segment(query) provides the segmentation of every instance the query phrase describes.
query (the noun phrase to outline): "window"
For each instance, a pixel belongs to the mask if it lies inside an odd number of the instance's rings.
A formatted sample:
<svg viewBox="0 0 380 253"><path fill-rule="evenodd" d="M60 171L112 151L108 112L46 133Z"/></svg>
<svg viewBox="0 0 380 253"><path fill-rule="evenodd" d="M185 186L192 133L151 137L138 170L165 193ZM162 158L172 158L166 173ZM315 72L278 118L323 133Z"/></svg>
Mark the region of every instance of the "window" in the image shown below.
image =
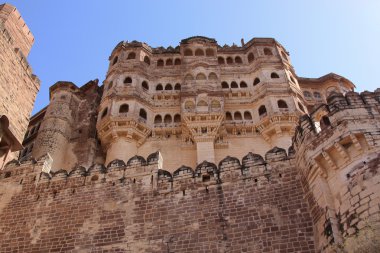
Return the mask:
<svg viewBox="0 0 380 253"><path fill-rule="evenodd" d="M215 55L215 54L213 49L209 48L207 49L206 50L206 56L210 56L208 57L213 56Z"/></svg>
<svg viewBox="0 0 380 253"><path fill-rule="evenodd" d="M321 94L318 92L314 92L313 94L314 96L317 100L321 100Z"/></svg>
<svg viewBox="0 0 380 253"><path fill-rule="evenodd" d="M195 108L195 106L193 102L191 101L186 101L185 105L185 109L190 110Z"/></svg>
<svg viewBox="0 0 380 253"><path fill-rule="evenodd" d="M323 129L331 125L331 123L328 117L327 116L323 116L320 121L321 130L322 129Z"/></svg>
<svg viewBox="0 0 380 253"><path fill-rule="evenodd" d="M168 115L165 115L164 119L164 123L168 123L166 124L172 123L172 119L171 115L167 114Z"/></svg>
<svg viewBox="0 0 380 253"><path fill-rule="evenodd" d="M228 57L227 60L227 64L233 64L233 59L230 57Z"/></svg>
<svg viewBox="0 0 380 253"><path fill-rule="evenodd" d="M267 115L267 111L265 106L263 105L259 107L258 111L260 118L266 116Z"/></svg>
<svg viewBox="0 0 380 253"><path fill-rule="evenodd" d="M142 119L147 120L147 114L145 110L144 109L140 109L139 115Z"/></svg>
<svg viewBox="0 0 380 253"><path fill-rule="evenodd" d="M127 113L129 110L129 105L127 104L122 104L119 109L119 113Z"/></svg>
<svg viewBox="0 0 380 253"><path fill-rule="evenodd" d="M259 78L255 78L253 84L255 86L260 83L260 79Z"/></svg>
<svg viewBox="0 0 380 253"><path fill-rule="evenodd" d="M194 80L194 78L191 74L187 74L185 77L185 80L188 81Z"/></svg>
<svg viewBox="0 0 380 253"><path fill-rule="evenodd" d="M144 62L149 65L150 65L150 58L147 56L144 57Z"/></svg>
<svg viewBox="0 0 380 253"><path fill-rule="evenodd" d="M303 92L305 99L310 100L312 97L310 92L309 91L305 91Z"/></svg>
<svg viewBox="0 0 380 253"><path fill-rule="evenodd" d="M200 100L197 105L199 107L205 107L206 106L207 108L208 105L206 101L202 100Z"/></svg>
<svg viewBox="0 0 380 253"><path fill-rule="evenodd" d="M234 81L231 83L231 88L239 88L237 83Z"/></svg>
<svg viewBox="0 0 380 253"><path fill-rule="evenodd" d="M250 112L249 111L245 111L244 114L244 120L252 120L252 116Z"/></svg>
<svg viewBox="0 0 380 253"><path fill-rule="evenodd" d="M249 63L253 62L255 58L254 59L254 55L252 52L248 54L248 61Z"/></svg>
<svg viewBox="0 0 380 253"><path fill-rule="evenodd" d="M268 48L264 48L264 55L271 56L273 55L272 50Z"/></svg>
<svg viewBox="0 0 380 253"><path fill-rule="evenodd" d="M218 57L218 64L223 65L221 64L225 64L225 61L223 57Z"/></svg>
<svg viewBox="0 0 380 253"><path fill-rule="evenodd" d="M185 49L184 54L186 56L193 56L193 53L191 49Z"/></svg>
<svg viewBox="0 0 380 253"><path fill-rule="evenodd" d="M279 108L282 109L287 109L288 107L287 103L283 100L278 100L278 102L277 103Z"/></svg>
<svg viewBox="0 0 380 253"><path fill-rule="evenodd" d="M181 65L181 60L177 58L176 60L175 58L174 65Z"/></svg>
<svg viewBox="0 0 380 253"><path fill-rule="evenodd" d="M248 86L247 85L243 80L240 84L240 88L247 88Z"/></svg>
<svg viewBox="0 0 380 253"><path fill-rule="evenodd" d="M162 90L163 90L163 88L162 84L158 84L156 87L156 89L157 91Z"/></svg>
<svg viewBox="0 0 380 253"><path fill-rule="evenodd" d="M204 51L203 50L198 48L197 50L196 48L195 55L196 56L204 56Z"/></svg>
<svg viewBox="0 0 380 253"><path fill-rule="evenodd" d="M227 121L231 121L232 120L232 116L230 112L226 112L226 119Z"/></svg>
<svg viewBox="0 0 380 253"><path fill-rule="evenodd" d="M222 89L229 89L229 86L227 82L222 82L221 87L222 85Z"/></svg>
<svg viewBox="0 0 380 253"><path fill-rule="evenodd" d="M115 65L116 64L118 60L118 56L116 56L113 61L112 65Z"/></svg>
<svg viewBox="0 0 380 253"><path fill-rule="evenodd" d="M154 119L154 122L155 124L162 123L162 119L161 115L156 115Z"/></svg>
<svg viewBox="0 0 380 253"><path fill-rule="evenodd" d="M208 77L209 80L217 80L218 79L217 75L213 72L211 72Z"/></svg>
<svg viewBox="0 0 380 253"><path fill-rule="evenodd" d="M235 112L234 115L234 120L242 120L242 116L240 112Z"/></svg>
<svg viewBox="0 0 380 253"><path fill-rule="evenodd" d="M166 83L165 90L173 90L172 86L169 82L167 85Z"/></svg>
<svg viewBox="0 0 380 253"><path fill-rule="evenodd" d="M132 53L129 53L127 59L135 59L136 58L136 54L134 52L130 52Z"/></svg>
<svg viewBox="0 0 380 253"><path fill-rule="evenodd" d="M206 78L205 74L201 73L198 73L196 77L196 80L206 80Z"/></svg>
<svg viewBox="0 0 380 253"><path fill-rule="evenodd" d="M181 84L177 83L178 84L175 84L174 90L181 90Z"/></svg>
<svg viewBox="0 0 380 253"><path fill-rule="evenodd" d="M174 122L176 123L180 123L181 121L181 116L178 114L177 113L174 117Z"/></svg>
<svg viewBox="0 0 380 253"><path fill-rule="evenodd" d="M102 113L101 116L101 118L103 118L107 115L108 111L108 108L105 108Z"/></svg>
<svg viewBox="0 0 380 253"><path fill-rule="evenodd" d="M169 66L173 65L173 60L171 59L167 59L166 61L166 65Z"/></svg>
<svg viewBox="0 0 380 253"><path fill-rule="evenodd" d="M279 77L279 75L277 73L273 72L271 74L271 78L274 79L278 79Z"/></svg>
<svg viewBox="0 0 380 253"><path fill-rule="evenodd" d="M163 67L164 65L164 61L161 59L160 58L157 62L157 67Z"/></svg>
<svg viewBox="0 0 380 253"><path fill-rule="evenodd" d="M131 84L132 83L132 79L130 77L126 77L124 80L124 83L127 84Z"/></svg>
<svg viewBox="0 0 380 253"><path fill-rule="evenodd" d="M240 64L242 64L242 59L238 56L236 56L235 59L235 63Z"/></svg>
<svg viewBox="0 0 380 253"><path fill-rule="evenodd" d="M219 101L217 100L213 100L211 103L211 108L214 109L220 109L221 107L221 105Z"/></svg>
<svg viewBox="0 0 380 253"><path fill-rule="evenodd" d="M142 88L146 90L149 90L149 86L147 82L148 81L143 81L142 84Z"/></svg>

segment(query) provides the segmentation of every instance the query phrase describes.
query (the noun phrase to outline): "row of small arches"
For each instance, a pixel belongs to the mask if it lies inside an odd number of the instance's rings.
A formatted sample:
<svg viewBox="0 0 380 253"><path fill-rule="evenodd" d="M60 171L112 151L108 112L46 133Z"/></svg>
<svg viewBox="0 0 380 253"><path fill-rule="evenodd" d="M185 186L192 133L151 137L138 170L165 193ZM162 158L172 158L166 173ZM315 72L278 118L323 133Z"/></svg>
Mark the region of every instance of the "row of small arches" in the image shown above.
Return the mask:
<svg viewBox="0 0 380 253"><path fill-rule="evenodd" d="M127 57L127 61L128 60L136 59L136 53L134 52L130 52ZM144 57L143 61L147 64L150 65L150 61L151 62L149 57L148 56L144 56ZM114 65L118 62L119 58L117 55L116 58L115 56L112 62L112 65Z"/></svg>
<svg viewBox="0 0 380 253"><path fill-rule="evenodd" d="M245 81L241 81L239 86L239 84L237 82L233 81L229 84L225 81L221 83L222 89L237 88L248 88L248 86L246 82ZM253 82L253 86L255 86L261 82L262 81L258 78L255 78ZM274 71L271 75L271 78L274 79L278 79L279 77L280 76L276 73Z"/></svg>
<svg viewBox="0 0 380 253"><path fill-rule="evenodd" d="M230 56L226 58L219 56L218 59L218 64L222 65L227 64L229 65L234 64L242 64L243 62L241 57L240 56L232 57ZM253 52L250 52L247 57L248 63L250 63L254 61L255 59ZM272 56L273 54L272 50L269 48L264 48L264 55L268 56Z"/></svg>
<svg viewBox="0 0 380 253"><path fill-rule="evenodd" d="M224 118L228 121L237 120L252 120L252 116L251 112L247 111L244 112L242 116L241 112L238 111L233 113L229 112L226 112L226 117ZM261 105L258 109L258 113L261 118L267 114L267 110L265 105ZM278 108L283 109L288 109L288 107L287 103L283 100L278 100L277 102Z"/></svg>
<svg viewBox="0 0 380 253"><path fill-rule="evenodd" d="M119 113L125 114L129 112L129 105L127 104L121 104L119 107ZM147 113L145 109L141 108L139 111L139 117L145 120L147 120ZM107 107L102 111L101 116L101 118L103 118L108 115L108 107Z"/></svg>
<svg viewBox="0 0 380 253"><path fill-rule="evenodd" d="M154 124L166 123L169 124L174 122L175 123L179 123L181 122L181 118L180 114L175 114L173 118L170 114L166 114L163 118L160 114L156 114L154 120Z"/></svg>
<svg viewBox="0 0 380 253"><path fill-rule="evenodd" d="M204 52L204 50L200 48L196 49L194 53L193 54L193 50L189 48L188 48L184 50L184 56L207 56L212 57L210 56L215 56L215 51L213 49L209 48L207 48Z"/></svg>
<svg viewBox="0 0 380 253"><path fill-rule="evenodd" d="M216 73L212 72L207 76L203 73L199 73L195 76L195 80L199 81L206 80L218 80L218 77ZM185 80L194 80L194 76L190 74L188 74L185 76Z"/></svg>
<svg viewBox="0 0 380 253"><path fill-rule="evenodd" d="M173 59L169 58L168 60L167 58L165 62L163 59L158 59L157 62L157 67L169 66L176 65L181 65L181 60L178 58L176 58L173 62Z"/></svg>
<svg viewBox="0 0 380 253"><path fill-rule="evenodd" d="M217 100L212 100L211 103L211 108L213 109L217 109L221 108L221 103ZM192 101L186 101L184 105L185 107L185 109L194 109L195 107L195 103ZM197 102L197 107L208 107L209 103L204 100L201 100Z"/></svg>

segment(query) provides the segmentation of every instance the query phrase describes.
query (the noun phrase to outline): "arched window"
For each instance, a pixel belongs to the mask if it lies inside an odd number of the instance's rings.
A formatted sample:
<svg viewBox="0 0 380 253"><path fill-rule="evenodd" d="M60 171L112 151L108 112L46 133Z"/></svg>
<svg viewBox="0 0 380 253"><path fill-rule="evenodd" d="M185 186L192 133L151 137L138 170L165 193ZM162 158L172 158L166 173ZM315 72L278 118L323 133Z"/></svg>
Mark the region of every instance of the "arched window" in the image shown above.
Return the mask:
<svg viewBox="0 0 380 253"><path fill-rule="evenodd" d="M237 83L234 81L231 83L231 88L239 88Z"/></svg>
<svg viewBox="0 0 380 253"><path fill-rule="evenodd" d="M122 104L119 108L119 113L127 113L129 110L129 105L127 104Z"/></svg>
<svg viewBox="0 0 380 253"><path fill-rule="evenodd" d="M204 51L202 49L198 48L197 50L196 48L195 55L196 56L204 56Z"/></svg>
<svg viewBox="0 0 380 253"><path fill-rule="evenodd" d="M193 56L193 54L192 50L188 48L189 49L185 49L184 54L186 56Z"/></svg>
<svg viewBox="0 0 380 253"><path fill-rule="evenodd" d="M279 75L277 73L273 72L271 74L271 78L274 79L278 79L279 77Z"/></svg>
<svg viewBox="0 0 380 253"><path fill-rule="evenodd" d="M227 121L231 121L232 120L232 116L230 112L226 112L226 119Z"/></svg>
<svg viewBox="0 0 380 253"><path fill-rule="evenodd" d="M273 55L272 50L269 48L264 48L264 55L271 56Z"/></svg>
<svg viewBox="0 0 380 253"><path fill-rule="evenodd" d="M321 94L318 92L314 92L313 94L314 96L317 100L321 100Z"/></svg>
<svg viewBox="0 0 380 253"><path fill-rule="evenodd" d="M148 81L143 81L142 84L142 88L146 89L144 90L149 90L149 86L147 82Z"/></svg>
<svg viewBox="0 0 380 253"><path fill-rule="evenodd" d="M227 57L227 64L233 64L233 60L232 57Z"/></svg>
<svg viewBox="0 0 380 253"><path fill-rule="evenodd" d="M165 115L164 119L164 123L172 123L172 119L171 115L167 114L168 115Z"/></svg>
<svg viewBox="0 0 380 253"><path fill-rule="evenodd" d="M255 86L260 83L260 79L259 78L255 78L253 84Z"/></svg>
<svg viewBox="0 0 380 253"><path fill-rule="evenodd" d="M139 115L142 119L147 120L147 112L145 110L141 108L139 114Z"/></svg>
<svg viewBox="0 0 380 253"><path fill-rule="evenodd" d="M267 115L267 111L265 105L263 105L259 107L258 111L260 118L266 116Z"/></svg>
<svg viewBox="0 0 380 253"><path fill-rule="evenodd" d="M116 64L118 60L118 56L116 56L113 61L112 65L115 65Z"/></svg>
<svg viewBox="0 0 380 253"><path fill-rule="evenodd" d="M218 64L223 65L221 64L225 64L225 61L223 57L218 57Z"/></svg>
<svg viewBox="0 0 380 253"><path fill-rule="evenodd" d="M305 99L310 100L312 97L310 92L309 91L305 91L303 92Z"/></svg>
<svg viewBox="0 0 380 253"><path fill-rule="evenodd" d="M206 80L206 75L202 73L198 73L196 77L196 80Z"/></svg>
<svg viewBox="0 0 380 253"><path fill-rule="evenodd" d="M127 59L135 59L136 58L136 54L133 52L132 52L128 54Z"/></svg>
<svg viewBox="0 0 380 253"><path fill-rule="evenodd" d="M277 100L278 108L283 109L289 108L288 107L287 103L283 100L278 100L278 102Z"/></svg>
<svg viewBox="0 0 380 253"><path fill-rule="evenodd" d="M173 60L171 59L167 59L166 61L166 65L169 66L173 65Z"/></svg>
<svg viewBox="0 0 380 253"><path fill-rule="evenodd" d="M298 106L301 111L305 113L305 110L303 106L300 102L298 102Z"/></svg>
<svg viewBox="0 0 380 253"><path fill-rule="evenodd" d="M126 77L124 80L124 84L131 84L132 83L132 79L130 77Z"/></svg>
<svg viewBox="0 0 380 253"><path fill-rule="evenodd" d="M157 62L157 67L163 67L164 65L164 61L161 59L160 58Z"/></svg>
<svg viewBox="0 0 380 253"><path fill-rule="evenodd" d="M249 111L245 111L244 114L244 120L252 120L252 116L250 112Z"/></svg>
<svg viewBox="0 0 380 253"><path fill-rule="evenodd" d="M157 124L162 123L162 119L161 115L156 115L154 119L154 123Z"/></svg>
<svg viewBox="0 0 380 253"><path fill-rule="evenodd" d="M176 60L175 58L174 65L181 65L181 60L177 58Z"/></svg>
<svg viewBox="0 0 380 253"><path fill-rule="evenodd" d="M248 54L248 61L249 63L253 62L255 58L254 59L254 55L252 52Z"/></svg>
<svg viewBox="0 0 380 253"><path fill-rule="evenodd" d="M194 80L194 78L191 74L187 74L185 77L185 80L188 81Z"/></svg>
<svg viewBox="0 0 380 253"><path fill-rule="evenodd" d="M331 123L328 117L327 116L323 116L320 121L320 123L321 129L325 129L326 127L331 126Z"/></svg>
<svg viewBox="0 0 380 253"><path fill-rule="evenodd" d="M235 112L234 115L234 120L242 120L242 116L240 112Z"/></svg>
<svg viewBox="0 0 380 253"><path fill-rule="evenodd" d="M197 104L198 107L208 107L208 105L206 101L202 100L200 100Z"/></svg>
<svg viewBox="0 0 380 253"><path fill-rule="evenodd" d="M163 90L163 88L162 84L158 84L156 87L156 89L157 91L162 90Z"/></svg>
<svg viewBox="0 0 380 253"><path fill-rule="evenodd" d="M209 48L207 49L206 50L206 56L214 56L215 54L213 49Z"/></svg>
<svg viewBox="0 0 380 253"><path fill-rule="evenodd" d="M240 84L240 88L247 88L248 86L247 85L243 80Z"/></svg>
<svg viewBox="0 0 380 253"><path fill-rule="evenodd" d="M166 83L165 90L173 90L172 86L169 82L167 85Z"/></svg>
<svg viewBox="0 0 380 253"><path fill-rule="evenodd" d="M174 122L176 123L180 123L181 121L181 116L178 114L177 113L174 117Z"/></svg>
<svg viewBox="0 0 380 253"><path fill-rule="evenodd" d="M105 108L102 113L101 116L101 118L103 118L107 115L108 111L108 108Z"/></svg>
<svg viewBox="0 0 380 253"><path fill-rule="evenodd" d="M185 109L190 110L195 108L195 106L193 102L191 101L186 101L185 104Z"/></svg>
<svg viewBox="0 0 380 253"><path fill-rule="evenodd" d="M214 109L220 109L221 107L221 105L219 101L217 100L213 100L211 103L211 108Z"/></svg>
<svg viewBox="0 0 380 253"><path fill-rule="evenodd" d="M237 56L235 58L235 63L238 64L242 64L242 60L241 57Z"/></svg>
<svg viewBox="0 0 380 253"><path fill-rule="evenodd" d="M150 65L150 58L147 56L144 57L144 62L149 65Z"/></svg>
<svg viewBox="0 0 380 253"><path fill-rule="evenodd" d="M174 90L181 90L181 84L177 83L178 84L175 84Z"/></svg>
<svg viewBox="0 0 380 253"><path fill-rule="evenodd" d="M209 80L217 80L218 79L217 75L213 72L211 72L208 77Z"/></svg>
<svg viewBox="0 0 380 253"><path fill-rule="evenodd" d="M229 87L228 83L224 81L225 82L221 82L223 83L221 84L223 89L229 89Z"/></svg>

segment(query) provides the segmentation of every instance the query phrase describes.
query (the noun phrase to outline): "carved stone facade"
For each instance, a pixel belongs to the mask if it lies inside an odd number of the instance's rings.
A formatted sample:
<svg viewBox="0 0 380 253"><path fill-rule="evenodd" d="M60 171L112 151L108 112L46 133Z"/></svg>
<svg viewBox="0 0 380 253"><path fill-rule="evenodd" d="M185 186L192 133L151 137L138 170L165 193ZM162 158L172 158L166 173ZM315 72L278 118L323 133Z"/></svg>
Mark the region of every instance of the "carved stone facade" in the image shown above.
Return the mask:
<svg viewBox="0 0 380 253"><path fill-rule="evenodd" d="M214 39L196 36L182 40L176 48L154 48L137 41L119 43L109 57L110 66L102 86L98 87L98 80L90 81L81 88L70 82L58 82L50 88L50 104L32 118L18 159L8 163L0 174L0 252L345 252L354 252L352 242L368 252L376 252L379 222L380 186L379 159L380 137L380 91L355 93L353 83L334 73L318 78L303 78L296 75L287 50L275 40L268 38L255 38L238 46L220 46ZM373 233L369 239L361 242L358 235L369 230Z"/></svg>

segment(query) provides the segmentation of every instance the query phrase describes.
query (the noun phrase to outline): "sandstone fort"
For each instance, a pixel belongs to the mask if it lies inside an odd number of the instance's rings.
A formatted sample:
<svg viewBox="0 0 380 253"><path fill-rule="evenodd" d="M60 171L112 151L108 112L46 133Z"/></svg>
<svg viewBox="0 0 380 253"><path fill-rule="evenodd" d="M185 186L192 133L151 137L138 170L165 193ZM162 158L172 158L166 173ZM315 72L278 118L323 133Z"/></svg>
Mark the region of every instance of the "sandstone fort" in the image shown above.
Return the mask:
<svg viewBox="0 0 380 253"><path fill-rule="evenodd" d="M231 46L219 45L215 39L199 36L183 39L176 47L154 48L139 41L122 41L110 52L108 70L102 83L96 79L79 85L68 81L58 81L50 87L50 104L30 118L40 81L34 74L26 59L35 39L15 7L4 3L0 9L0 252L115 252L178 253L193 252L216 253L265 252L281 253L294 252L379 252L380 174L380 91L356 93L354 83L332 72L316 79L297 76L287 50L273 38L256 38Z"/></svg>

